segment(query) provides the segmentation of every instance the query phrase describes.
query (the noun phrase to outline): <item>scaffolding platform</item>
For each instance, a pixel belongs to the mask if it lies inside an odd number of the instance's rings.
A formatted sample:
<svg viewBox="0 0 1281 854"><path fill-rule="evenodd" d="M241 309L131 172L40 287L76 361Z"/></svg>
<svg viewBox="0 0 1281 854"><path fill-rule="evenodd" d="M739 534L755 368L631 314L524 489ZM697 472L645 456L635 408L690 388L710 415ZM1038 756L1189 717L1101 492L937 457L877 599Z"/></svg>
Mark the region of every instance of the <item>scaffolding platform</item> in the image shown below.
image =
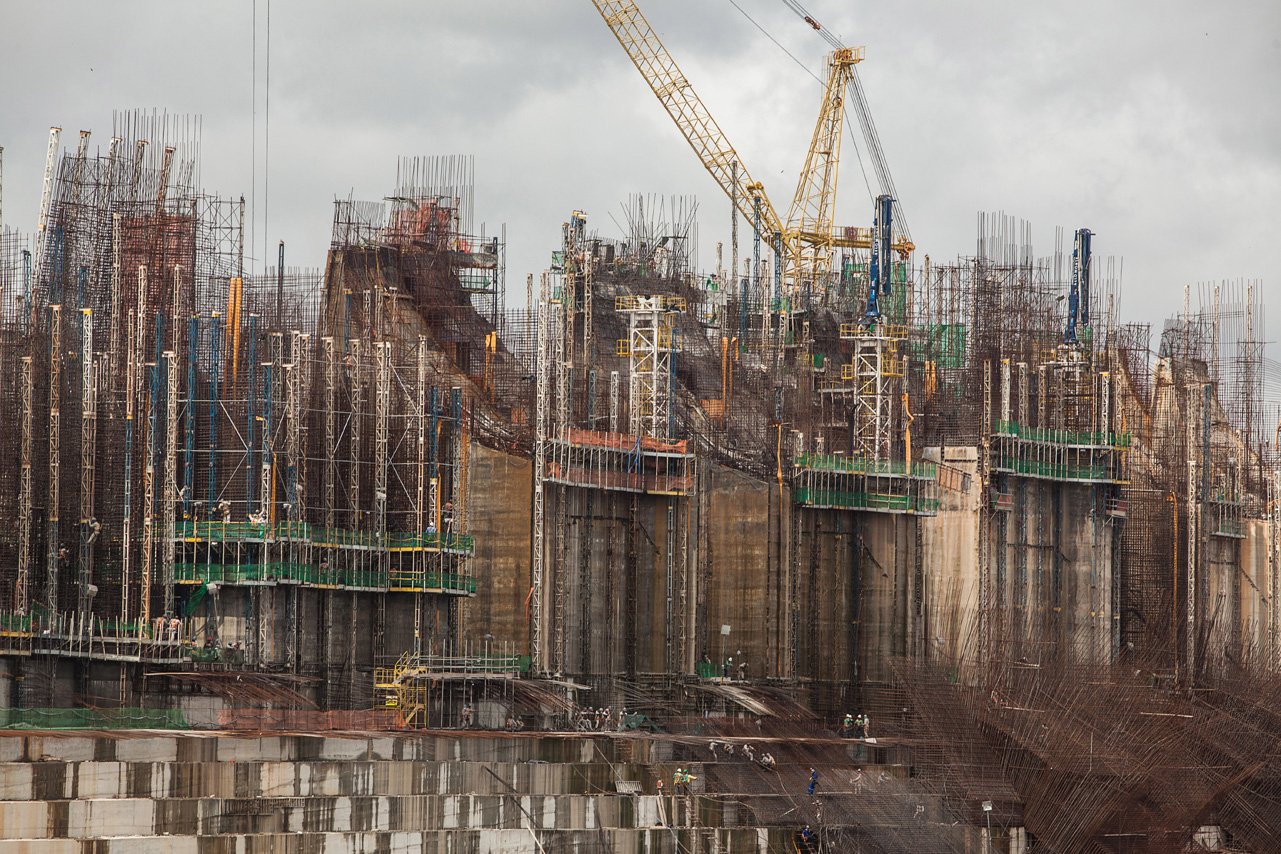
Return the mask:
<svg viewBox="0 0 1281 854"><path fill-rule="evenodd" d="M439 654L416 654L406 651L391 666L379 666L374 668L374 690L382 697L385 708L397 710L402 728L420 728L426 725L433 692L440 693L439 683L460 680L486 679L517 680L529 675L532 658L524 655L493 655L455 656Z"/></svg>
<svg viewBox="0 0 1281 854"><path fill-rule="evenodd" d="M307 523L289 522L266 524L248 522L180 521L175 525L175 539L180 543L263 544L309 545L314 547L382 552L421 553L440 553L468 556L474 553L474 537L465 534L437 533L416 534L397 532L380 533L316 526Z"/></svg>
<svg viewBox="0 0 1281 854"><path fill-rule="evenodd" d="M325 568L312 564L284 562L223 564L207 563L180 563L175 566L175 583L182 585L197 585L215 583L242 586L271 586L292 584L307 587L375 592L431 592L469 596L477 593L477 579L460 573L412 569Z"/></svg>
<svg viewBox="0 0 1281 854"><path fill-rule="evenodd" d="M925 462L908 464L902 461L880 460L840 455L802 454L793 459L793 499L798 505L819 509L845 509L898 514L936 515L940 505L937 495L937 465Z"/></svg>
<svg viewBox="0 0 1281 854"><path fill-rule="evenodd" d="M1232 539L1246 539L1245 515L1245 503L1233 497L1228 497L1223 494L1214 494L1206 501L1204 514L1208 524L1208 536Z"/></svg>
<svg viewBox="0 0 1281 854"><path fill-rule="evenodd" d="M572 486L657 495L683 496L692 494L694 487L694 455L688 452L687 441L664 440L628 434L578 429L569 429L564 439L549 439L545 481Z"/></svg>
<svg viewBox="0 0 1281 854"><path fill-rule="evenodd" d="M1023 427L1016 422L998 421L991 441L991 466L993 471L1026 478L1089 484L1125 484L1124 456L1132 440L1129 433L1071 431Z"/></svg>
<svg viewBox="0 0 1281 854"><path fill-rule="evenodd" d="M93 617L85 621L73 614L8 614L0 615L0 654L22 656L42 656L53 655L91 660L175 664L190 661L190 652L184 644L182 631L169 632L164 627L154 628L138 622L124 622Z"/></svg>

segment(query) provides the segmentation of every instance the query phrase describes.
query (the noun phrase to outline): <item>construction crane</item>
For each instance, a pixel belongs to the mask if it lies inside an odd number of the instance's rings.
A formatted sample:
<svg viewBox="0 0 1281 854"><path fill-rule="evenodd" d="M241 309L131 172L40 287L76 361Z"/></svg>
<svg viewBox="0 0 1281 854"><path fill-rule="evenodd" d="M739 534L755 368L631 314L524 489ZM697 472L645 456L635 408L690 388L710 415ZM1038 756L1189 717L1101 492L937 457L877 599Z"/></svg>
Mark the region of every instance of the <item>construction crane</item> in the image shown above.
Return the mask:
<svg viewBox="0 0 1281 854"><path fill-rule="evenodd" d="M832 250L838 247L873 248L873 229L863 227L836 229L832 221L839 166L841 136L844 124L844 93L852 78L854 66L864 58L862 48L839 47L828 56L828 76L816 126L785 223L760 182L754 180L723 132L633 0L591 0L599 13L707 170L739 212L768 239L772 237L782 262L782 279L790 289L823 282L831 268ZM893 249L905 258L915 247L903 236L891 242Z"/></svg>
<svg viewBox="0 0 1281 854"><path fill-rule="evenodd" d="M898 193L893 181L866 98L857 70L852 68L849 75L848 88L872 165L882 195L893 197L894 217L897 229L906 240L910 241L911 237L906 219L903 215ZM842 41L833 33L816 20L797 0L783 0L784 4L822 37L832 49L839 51L844 48Z"/></svg>
<svg viewBox="0 0 1281 854"><path fill-rule="evenodd" d="M1070 286L1068 300L1067 320L1064 336L1064 344L1070 346L1079 346L1077 331L1078 317L1081 326L1088 331L1089 325L1091 240L1092 232L1088 229L1077 229L1075 235Z"/></svg>

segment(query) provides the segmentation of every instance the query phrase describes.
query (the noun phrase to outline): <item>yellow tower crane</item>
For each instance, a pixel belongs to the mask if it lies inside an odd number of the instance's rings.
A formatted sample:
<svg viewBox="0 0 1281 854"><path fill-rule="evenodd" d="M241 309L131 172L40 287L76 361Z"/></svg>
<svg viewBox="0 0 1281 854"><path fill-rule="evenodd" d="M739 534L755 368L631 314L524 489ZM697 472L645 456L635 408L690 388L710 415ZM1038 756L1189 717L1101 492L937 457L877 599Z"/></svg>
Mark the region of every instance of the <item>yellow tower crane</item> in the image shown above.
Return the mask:
<svg viewBox="0 0 1281 854"><path fill-rule="evenodd" d="M723 132L633 0L592 0L595 7L711 176L749 223L754 221L759 207L761 237L779 241L784 287L792 291L807 285L823 289L831 270L833 250L838 247L872 248L872 229L861 227L835 229L833 219L845 112L843 98L855 65L864 58L863 48L839 47L828 56L828 75L816 125L785 224L759 181L753 179ZM905 258L915 247L902 236L893 242L893 249Z"/></svg>

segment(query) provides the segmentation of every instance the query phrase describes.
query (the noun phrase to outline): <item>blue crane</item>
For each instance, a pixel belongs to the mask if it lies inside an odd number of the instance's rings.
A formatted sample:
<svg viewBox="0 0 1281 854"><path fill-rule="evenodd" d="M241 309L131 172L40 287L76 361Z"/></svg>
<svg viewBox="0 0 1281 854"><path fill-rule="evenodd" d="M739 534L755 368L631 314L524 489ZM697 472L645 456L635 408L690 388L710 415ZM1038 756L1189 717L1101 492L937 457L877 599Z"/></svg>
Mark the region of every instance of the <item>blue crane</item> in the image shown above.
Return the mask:
<svg viewBox="0 0 1281 854"><path fill-rule="evenodd" d="M892 271L893 261L891 253L894 199L889 195L879 195L876 200L871 248L869 292L865 320L872 325L882 316L879 306L880 295L889 296L892 291Z"/></svg>
<svg viewBox="0 0 1281 854"><path fill-rule="evenodd" d="M1068 303L1068 314L1063 343L1070 346L1078 345L1077 327L1078 319L1083 329L1089 329L1091 239L1092 232L1085 228L1076 230L1072 262L1072 271Z"/></svg>

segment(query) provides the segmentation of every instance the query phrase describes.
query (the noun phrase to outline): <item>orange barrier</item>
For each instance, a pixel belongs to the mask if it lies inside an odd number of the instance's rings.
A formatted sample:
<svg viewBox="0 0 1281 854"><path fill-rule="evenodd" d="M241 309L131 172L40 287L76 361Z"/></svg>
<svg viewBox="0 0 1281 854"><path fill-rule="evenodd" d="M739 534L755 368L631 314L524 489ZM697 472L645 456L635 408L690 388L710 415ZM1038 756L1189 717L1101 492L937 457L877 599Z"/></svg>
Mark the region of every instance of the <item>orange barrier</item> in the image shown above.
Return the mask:
<svg viewBox="0 0 1281 854"><path fill-rule="evenodd" d="M589 430L570 427L567 438L571 444L628 451L635 451L637 444L637 437L633 434ZM667 453L687 454L688 440L666 440L650 437L640 437L640 447L644 451Z"/></svg>
<svg viewBox="0 0 1281 854"><path fill-rule="evenodd" d="M219 727L226 730L255 731L388 731L401 728L401 722L395 709L325 711L255 708L225 709L219 713Z"/></svg>

